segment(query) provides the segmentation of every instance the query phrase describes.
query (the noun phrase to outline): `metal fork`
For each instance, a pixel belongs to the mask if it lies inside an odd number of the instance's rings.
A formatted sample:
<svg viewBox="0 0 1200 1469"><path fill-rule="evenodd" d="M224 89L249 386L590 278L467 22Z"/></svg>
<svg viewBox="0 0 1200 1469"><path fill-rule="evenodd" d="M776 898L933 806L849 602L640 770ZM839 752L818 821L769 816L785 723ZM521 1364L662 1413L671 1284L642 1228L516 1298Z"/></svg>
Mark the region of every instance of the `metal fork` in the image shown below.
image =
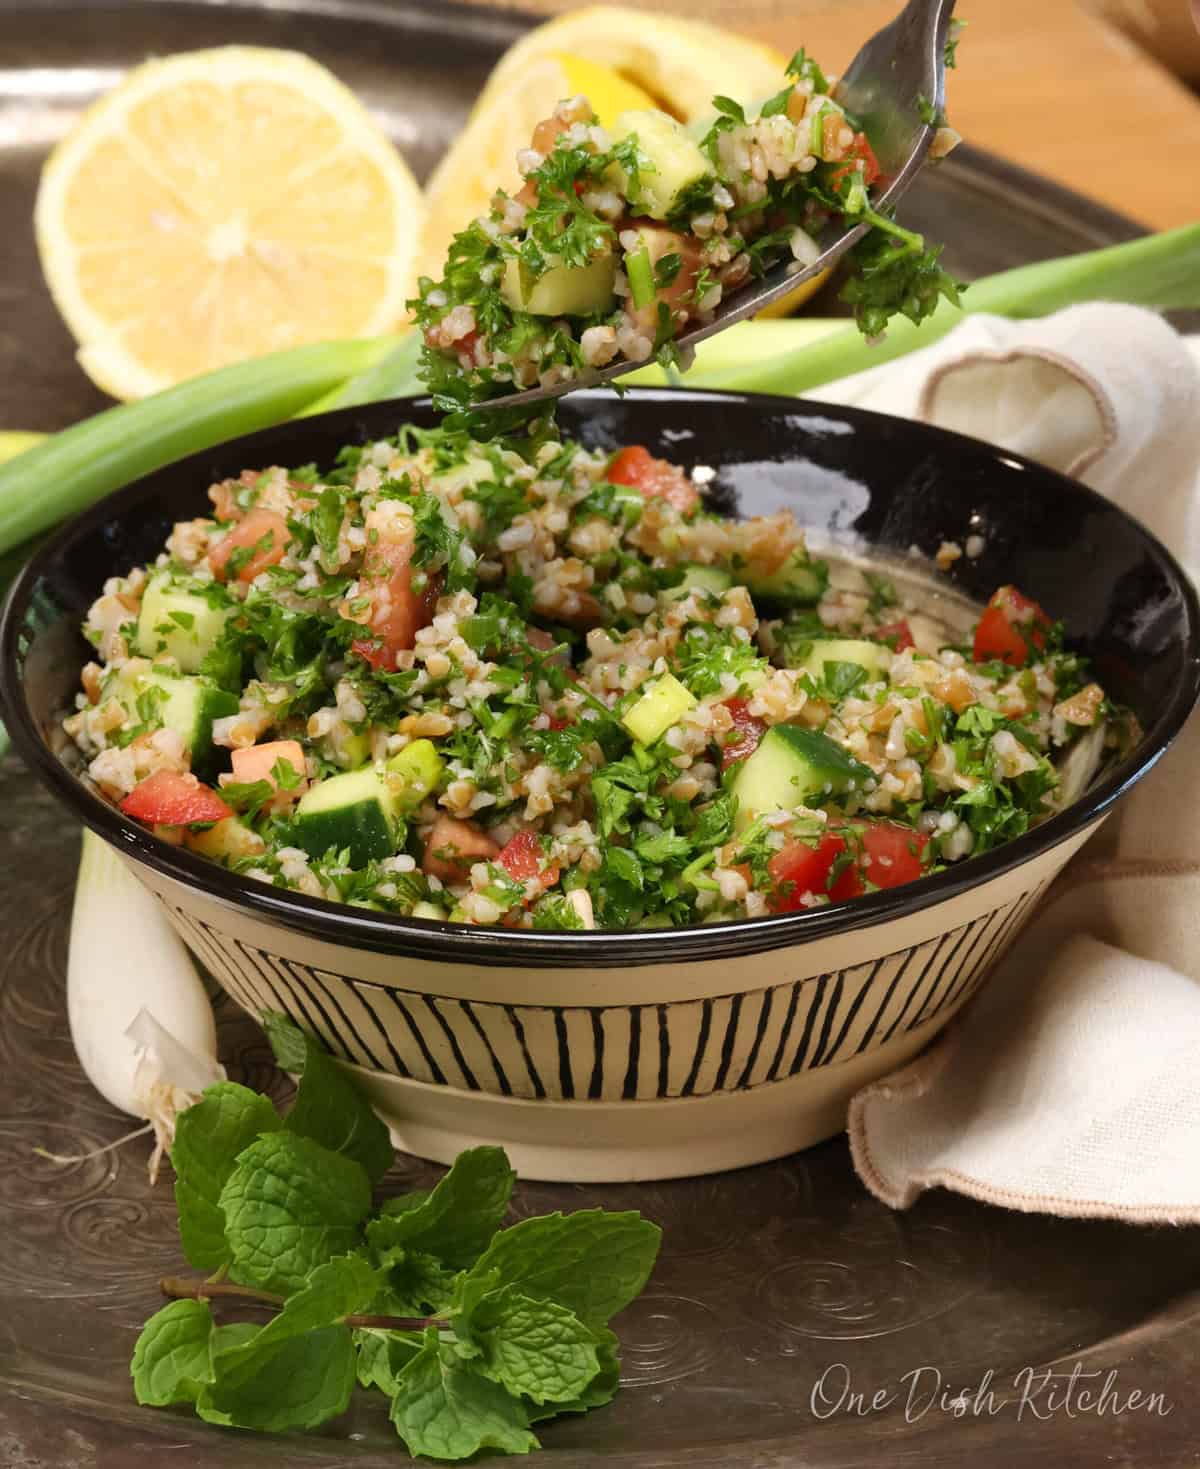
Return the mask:
<svg viewBox="0 0 1200 1469"><path fill-rule="evenodd" d="M859 120L871 143L888 186L871 200L877 210L894 204L905 193L926 159L937 128L923 121L921 114L929 115L925 102L940 116L945 102L945 50L955 0L909 0L903 11L863 45L834 89L836 98ZM846 230L841 220L830 223L820 241L821 253L811 264L798 269L794 261L781 260L760 279L736 291L718 306L712 321L694 327L673 340L684 358L697 342L755 314L792 292L798 285L831 267L865 234L869 226L861 223ZM498 396L475 406L515 407L557 397L575 389L610 381L646 364L624 360L602 369L585 372L566 383Z"/></svg>

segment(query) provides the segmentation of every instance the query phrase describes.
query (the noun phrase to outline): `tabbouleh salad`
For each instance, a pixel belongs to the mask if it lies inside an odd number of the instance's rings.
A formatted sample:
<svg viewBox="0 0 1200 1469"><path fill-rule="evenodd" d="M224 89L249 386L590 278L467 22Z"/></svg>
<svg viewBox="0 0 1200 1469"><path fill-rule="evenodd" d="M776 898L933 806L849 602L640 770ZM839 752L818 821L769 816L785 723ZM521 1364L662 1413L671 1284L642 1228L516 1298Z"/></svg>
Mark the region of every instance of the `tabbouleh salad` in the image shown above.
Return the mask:
<svg viewBox="0 0 1200 1469"><path fill-rule="evenodd" d="M918 323L933 311L942 295L957 302L959 286L938 264L940 249L872 207L869 192L881 178L880 165L863 128L838 99L822 68L801 49L788 65L784 88L756 109L716 96L708 130L694 134L666 113L650 109L625 111L606 130L582 95L561 102L516 158L524 181L518 193L497 192L490 211L454 237L442 280L423 277L414 309L425 340L424 373L437 402L450 407L525 388L560 389L612 364L680 360L675 340L688 329L711 322L721 302L784 258L796 273L818 261L823 233L831 222L871 227L851 251L844 292L864 333L877 336L897 312ZM939 124L929 154L942 157L957 141L957 133ZM929 127L944 122L924 103L920 116Z"/></svg>
<svg viewBox="0 0 1200 1469"><path fill-rule="evenodd" d="M156 562L107 582L85 625L96 652L66 726L98 791L160 836L262 882L395 915L548 930L670 926L806 909L907 882L1012 839L1059 807L1061 767L1080 746L1112 746L1133 733L1044 611L1012 586L998 589L966 642L901 604L887 579L813 559L790 511L736 522L707 510L700 490L713 471L687 473L636 446L597 452L553 433L480 442L448 425L342 451L335 469L269 467L211 487L212 514L176 524Z"/></svg>

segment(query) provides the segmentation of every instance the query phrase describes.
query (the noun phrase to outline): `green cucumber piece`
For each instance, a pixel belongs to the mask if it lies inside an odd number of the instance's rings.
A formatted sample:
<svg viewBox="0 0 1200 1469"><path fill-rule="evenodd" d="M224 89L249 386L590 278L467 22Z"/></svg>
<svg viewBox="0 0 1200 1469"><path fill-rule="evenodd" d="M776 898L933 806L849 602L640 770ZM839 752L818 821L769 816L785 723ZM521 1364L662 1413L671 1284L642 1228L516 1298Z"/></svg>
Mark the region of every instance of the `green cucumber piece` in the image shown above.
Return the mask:
<svg viewBox="0 0 1200 1469"><path fill-rule="evenodd" d="M824 734L791 725L777 725L768 730L754 752L741 765L731 789L738 801L738 823L744 828L756 815L821 803L835 796L865 792L875 781L874 773Z"/></svg>
<svg viewBox="0 0 1200 1469"><path fill-rule="evenodd" d="M890 663L891 651L884 644L860 639L821 638L813 640L810 651L800 666L818 682L823 680L825 663L853 663L863 668L871 681L882 677Z"/></svg>
<svg viewBox="0 0 1200 1469"><path fill-rule="evenodd" d="M676 586L667 589L661 594L669 600L679 600L698 590L720 595L731 588L734 584L732 575L727 571L714 566L693 564L685 567L682 581Z"/></svg>
<svg viewBox="0 0 1200 1469"><path fill-rule="evenodd" d="M418 808L429 794L436 790L444 768L444 761L431 741L427 739L417 739L387 761L388 782L400 812L406 814Z"/></svg>
<svg viewBox="0 0 1200 1469"><path fill-rule="evenodd" d="M370 766L363 769L328 777L314 785L302 796L297 806L294 825L298 842L311 856L320 857L330 850L348 849L351 866L357 868L395 854L401 822L397 802L380 767Z"/></svg>
<svg viewBox="0 0 1200 1469"><path fill-rule="evenodd" d="M356 771L371 759L371 740L367 731L355 731L340 723L334 729L321 736L318 741L318 751L326 760L344 770Z"/></svg>
<svg viewBox="0 0 1200 1469"><path fill-rule="evenodd" d="M424 900L415 904L410 915L415 918L439 921L445 921L447 916L445 909L433 903Z"/></svg>
<svg viewBox="0 0 1200 1469"><path fill-rule="evenodd" d="M203 659L218 641L235 609L232 603L221 604L216 591L201 593L174 584L169 575L159 574L151 579L144 591L135 638L135 651L149 658L167 656L175 659L182 673L197 673Z"/></svg>
<svg viewBox="0 0 1200 1469"><path fill-rule="evenodd" d="M715 181L708 158L681 124L667 114L656 110L631 110L619 114L610 133L614 144L634 135L640 152L652 167L640 170L634 179L616 163L608 172L614 184L623 193L635 210L656 219L665 220L678 210L705 180Z"/></svg>
<svg viewBox="0 0 1200 1469"><path fill-rule="evenodd" d="M193 771L202 774L211 764L213 752L212 730L215 719L238 713L238 697L220 688L209 679L196 675L175 676L157 671L141 660L133 660L105 681L104 696L116 698L133 722L146 722L156 727L171 729L179 734L189 752Z"/></svg>
<svg viewBox="0 0 1200 1469"><path fill-rule="evenodd" d="M631 737L643 745L651 745L679 720L687 710L695 706L698 701L687 688L670 674L664 674L652 682L624 715L621 722Z"/></svg>
<svg viewBox="0 0 1200 1469"><path fill-rule="evenodd" d="M510 257L506 262L500 285L500 295L512 310L538 316L587 316L608 314L615 304L614 284L617 263L610 252L599 255L583 266L572 266L554 262L556 257L546 257L550 263L545 271L534 276L519 257Z"/></svg>
<svg viewBox="0 0 1200 1469"><path fill-rule="evenodd" d="M757 576L748 570L745 576L745 583L753 597L787 605L811 605L819 601L828 586L828 568L824 562L811 559L804 548L799 548L778 568L768 576Z"/></svg>

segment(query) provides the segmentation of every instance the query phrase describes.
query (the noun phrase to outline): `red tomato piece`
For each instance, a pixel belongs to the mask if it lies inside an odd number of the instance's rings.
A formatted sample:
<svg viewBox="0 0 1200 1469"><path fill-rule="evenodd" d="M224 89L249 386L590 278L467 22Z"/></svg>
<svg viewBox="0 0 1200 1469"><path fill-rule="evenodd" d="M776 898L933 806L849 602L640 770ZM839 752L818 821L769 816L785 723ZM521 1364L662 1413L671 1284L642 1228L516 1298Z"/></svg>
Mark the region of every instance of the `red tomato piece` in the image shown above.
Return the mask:
<svg viewBox="0 0 1200 1469"><path fill-rule="evenodd" d="M909 827L892 822L879 820L862 823L860 831L861 850L858 856L858 866L867 881L882 889L897 887L921 877L926 869L923 859L930 837Z"/></svg>
<svg viewBox="0 0 1200 1469"><path fill-rule="evenodd" d="M354 641L351 649L374 668L395 671L396 653L413 648L417 631L432 621L440 591L440 578L429 576L421 593L414 591L411 562L416 530L410 526L402 535L380 539L365 552L360 582L364 593L372 602L366 624L370 635Z"/></svg>
<svg viewBox="0 0 1200 1469"><path fill-rule="evenodd" d="M724 707L729 710L733 721L733 729L726 737L726 741L722 748L722 771L732 764L753 754L768 728L765 721L749 713L747 700L739 696L724 701Z"/></svg>
<svg viewBox="0 0 1200 1469"><path fill-rule="evenodd" d="M800 841L789 842L770 860L769 871L773 886L772 909L776 912L795 911L807 906L802 899L808 896L828 896L832 902L858 895L863 890L854 865L845 866L830 888L830 879L836 862L846 850L846 841L839 833L826 831L815 847Z"/></svg>
<svg viewBox="0 0 1200 1469"><path fill-rule="evenodd" d="M646 499L661 498L682 514L688 514L696 509L700 501L699 490L680 468L666 461L653 457L644 446L634 445L621 450L610 463L606 476L610 483L636 488Z"/></svg>
<svg viewBox="0 0 1200 1469"><path fill-rule="evenodd" d="M231 759L234 779L240 783L250 784L262 780L268 781L274 788L278 786L272 771L278 762L290 764L300 782L283 793L290 797L299 797L307 785L305 757L301 746L296 740L280 740L234 750Z"/></svg>
<svg viewBox="0 0 1200 1469"><path fill-rule="evenodd" d="M806 906L803 900L807 895L826 896L830 902L841 902L866 893L868 883L879 889L892 889L922 877L925 871L924 855L929 843L929 837L901 824L884 820L851 821L834 818L815 847L801 841L788 842L768 863L773 887L772 910L778 912L794 911Z"/></svg>
<svg viewBox="0 0 1200 1469"><path fill-rule="evenodd" d="M496 861L514 881L522 882L537 879L542 889L552 886L559 876L558 865L552 865L543 870L543 852L540 840L530 828L517 833L500 851Z"/></svg>
<svg viewBox="0 0 1200 1469"><path fill-rule="evenodd" d="M465 880L473 863L479 861L493 861L501 849L492 838L473 824L456 819L444 814L439 814L426 840L422 864L423 871L444 881L455 882Z"/></svg>
<svg viewBox="0 0 1200 1469"><path fill-rule="evenodd" d="M851 144L844 154L844 161L832 173L831 180L835 185L854 170L857 162L861 160L863 182L868 187L872 186L881 176L881 167L868 139L862 131L855 135Z"/></svg>
<svg viewBox="0 0 1200 1469"><path fill-rule="evenodd" d="M120 809L126 814L143 823L170 826L180 826L219 821L231 815L231 810L212 789L202 784L193 774L161 770L143 779L120 804Z"/></svg>
<svg viewBox="0 0 1200 1469"><path fill-rule="evenodd" d="M251 554L238 566L236 578L247 585L263 571L282 560L290 540L287 523L283 516L271 510L254 507L209 551L208 562L215 578L223 582L227 580L228 564L235 551L246 550Z"/></svg>
<svg viewBox="0 0 1200 1469"><path fill-rule="evenodd" d="M873 637L891 642L895 652L899 653L915 646L910 626L906 619L901 618L890 623L880 625L875 631Z"/></svg>
<svg viewBox="0 0 1200 1469"><path fill-rule="evenodd" d="M979 619L974 636L973 655L976 662L1000 660L1014 667L1024 667L1030 660L1031 653L1044 649L1048 632L1052 625L1049 617L1038 603L1026 597L1014 587L1006 585L996 591Z"/></svg>

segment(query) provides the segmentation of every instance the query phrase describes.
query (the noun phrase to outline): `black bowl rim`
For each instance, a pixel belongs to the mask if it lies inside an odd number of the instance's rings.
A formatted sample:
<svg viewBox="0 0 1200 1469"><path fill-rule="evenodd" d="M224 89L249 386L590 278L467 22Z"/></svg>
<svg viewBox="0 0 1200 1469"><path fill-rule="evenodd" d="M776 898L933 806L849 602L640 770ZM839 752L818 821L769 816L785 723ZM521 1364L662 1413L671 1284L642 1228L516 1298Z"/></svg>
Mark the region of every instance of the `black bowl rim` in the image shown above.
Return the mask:
<svg viewBox="0 0 1200 1469"><path fill-rule="evenodd" d="M91 791L52 753L29 711L18 670L18 637L33 587L48 562L65 546L143 495L147 482L164 473L180 474L241 443L254 461L254 448L316 424L345 425L347 442L361 436L365 417L397 416L430 406L427 397L409 397L334 411L240 436L152 472L117 490L61 527L40 547L15 580L0 614L0 710L18 752L52 794L87 826L120 851L159 875L197 889L208 898L300 935L369 952L442 963L505 967L586 969L719 961L849 934L920 912L961 896L1077 836L1112 807L1167 751L1200 697L1200 599L1174 556L1147 528L1098 492L1033 460L955 432L862 409L767 394L640 387L626 392L647 401L745 403L765 414L839 416L861 427L883 422L937 442L955 443L1063 486L1124 518L1166 565L1183 600L1186 616L1186 672L1144 735L1139 748L1078 802L1017 839L915 884L797 913L674 928L561 932L500 929L384 915L274 887L240 876L153 836ZM571 396L612 401L609 390L594 388Z"/></svg>

